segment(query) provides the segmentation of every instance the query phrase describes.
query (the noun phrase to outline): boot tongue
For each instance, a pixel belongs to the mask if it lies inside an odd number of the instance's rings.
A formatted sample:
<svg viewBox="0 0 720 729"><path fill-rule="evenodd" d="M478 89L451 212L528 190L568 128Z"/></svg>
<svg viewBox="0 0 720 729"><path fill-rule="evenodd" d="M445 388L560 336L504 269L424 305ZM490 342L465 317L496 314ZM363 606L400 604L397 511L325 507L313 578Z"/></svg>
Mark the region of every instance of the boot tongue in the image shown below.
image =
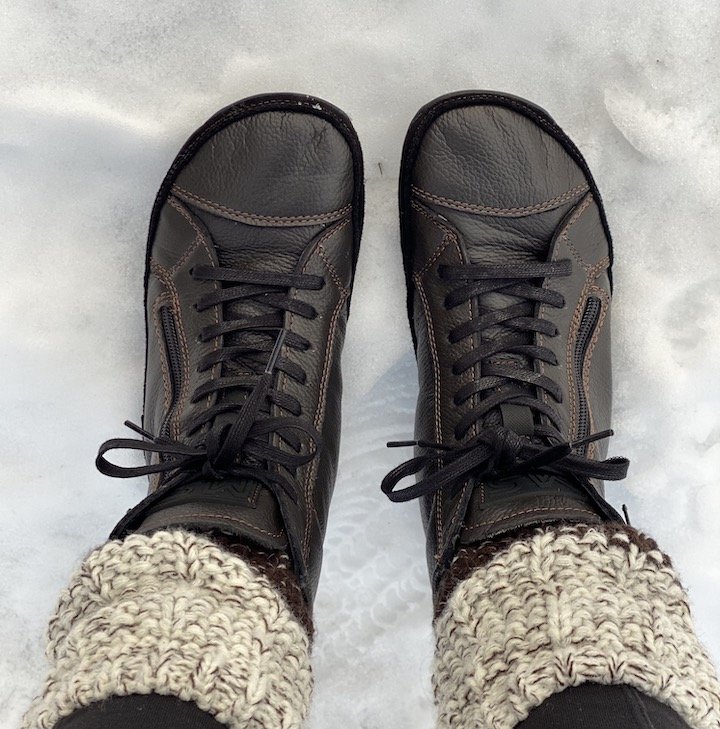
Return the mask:
<svg viewBox="0 0 720 729"><path fill-rule="evenodd" d="M319 230L319 226L291 228L252 226L196 211L212 234L219 267L251 272L288 274L295 271L301 257L309 242ZM255 298L228 302L223 305L223 320L243 322L258 317L267 317L270 323L266 330L243 331L225 335L223 339L224 346L257 346L265 351L240 355L232 361L223 363L221 375L225 377L245 377L251 379L257 379L264 370L272 347L284 322L284 312L262 301L262 294ZM229 388L217 393L217 403L233 403L241 406L249 394L249 389ZM235 416L232 412L217 416L216 421L219 426L234 422ZM223 283L223 289L231 288L239 284ZM261 410L268 414L269 409L266 403Z"/></svg>
<svg viewBox="0 0 720 729"><path fill-rule="evenodd" d="M467 257L470 263L481 265L493 265L547 260L549 252L549 241L535 238L522 227L522 223L517 223L515 227L508 226L501 231L488 231L483 233L482 242L466 242ZM534 414L529 407L508 403L495 408L485 416L483 423L486 427L503 426L521 435L532 436L534 429ZM491 292L478 297L479 314L505 309L510 306L521 305L522 309L518 316L533 317L535 307L533 303L512 295L496 292ZM486 341L503 340L510 345L531 345L535 341L532 332L520 332L511 327L500 324L489 327L482 332L482 339ZM485 359L484 363L505 368L515 368L532 369L533 365L529 358L519 354L502 352ZM532 386L516 382L509 382L498 388L499 392L510 392L532 396L536 394Z"/></svg>
<svg viewBox="0 0 720 729"><path fill-rule="evenodd" d="M295 240L291 230L264 228L253 228L244 237L241 230L232 235L223 236L216 250L220 267L251 272L288 274L294 271L306 243L301 240ZM266 347L273 344L284 323L284 313L271 305L262 302L262 294L256 298L227 302L223 307L223 321L247 321L257 317L269 318L273 323L266 331L243 331L225 335L224 346L245 345ZM223 364L223 376L230 376L262 372L266 364L268 353L258 352L239 356L236 361ZM247 395L241 391L228 390L218 395L220 401L242 402ZM223 288L231 288L238 285L233 283L224 283ZM249 227L241 224L224 221L241 228Z"/></svg>
<svg viewBox="0 0 720 729"><path fill-rule="evenodd" d="M211 233L219 267L249 272L286 274L294 272L310 240L317 234L319 227L307 227L290 228L251 226L196 210L195 212ZM262 301L262 294L255 298L226 302L222 308L222 320L243 322L258 317L269 318L268 330L242 331L224 335L223 346L257 346L264 351L246 353L222 364L221 377L243 377L253 384L260 378L267 364L271 350L284 323L284 312ZM264 509L257 508L270 492L253 478L239 481L193 482L191 491L194 495L199 487L204 504L204 496L216 492L221 493L226 483L232 484L230 498L235 510L245 509L245 517L238 520L238 524L266 518L263 512L268 512L268 524L255 532L266 537L282 532L282 522L275 499L271 497ZM216 403L232 403L240 409L250 393L249 388L229 388L219 391L216 396ZM214 427L219 428L232 425L236 420L238 411L230 411L216 416ZM266 402L260 406L260 412L268 416L271 406ZM222 283L224 290L243 284ZM242 461L249 465L261 465L247 458ZM249 501L242 495L255 494Z"/></svg>

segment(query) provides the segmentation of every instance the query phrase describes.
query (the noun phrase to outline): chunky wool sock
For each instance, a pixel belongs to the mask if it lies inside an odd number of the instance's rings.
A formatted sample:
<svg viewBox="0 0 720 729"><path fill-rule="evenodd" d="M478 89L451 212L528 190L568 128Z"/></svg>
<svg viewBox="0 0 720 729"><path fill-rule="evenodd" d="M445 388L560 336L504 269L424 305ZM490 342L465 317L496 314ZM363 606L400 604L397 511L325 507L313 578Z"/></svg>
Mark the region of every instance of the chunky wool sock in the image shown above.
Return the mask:
<svg viewBox="0 0 720 729"><path fill-rule="evenodd" d="M560 526L539 528L458 555L459 573L464 577L451 591L436 622L436 662L433 680L441 729L511 729L552 694L586 682L629 685L671 707L693 729L718 729L720 725L720 685L715 670L695 634L686 596L669 560L653 541L626 526L611 524L600 526ZM474 560L476 566L469 576L463 574Z"/></svg>
<svg viewBox="0 0 720 729"><path fill-rule="evenodd" d="M312 681L309 660L310 641L307 633L268 578L239 558L202 536L180 531L162 531L149 535L132 535L123 541L111 541L90 554L65 589L49 628L48 656L52 666L43 692L26 715L23 729L52 729L61 718L80 708L113 696L156 693L190 701L225 725L237 729L289 729L301 726L309 703Z"/></svg>

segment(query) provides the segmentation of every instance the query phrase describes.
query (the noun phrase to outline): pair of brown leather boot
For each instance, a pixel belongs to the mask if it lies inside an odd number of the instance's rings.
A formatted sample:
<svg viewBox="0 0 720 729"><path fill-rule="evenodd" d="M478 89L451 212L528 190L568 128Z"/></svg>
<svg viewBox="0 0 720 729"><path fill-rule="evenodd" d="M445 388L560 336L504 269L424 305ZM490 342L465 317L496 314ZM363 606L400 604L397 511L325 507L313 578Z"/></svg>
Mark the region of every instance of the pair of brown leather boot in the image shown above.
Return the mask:
<svg viewBox="0 0 720 729"><path fill-rule="evenodd" d="M598 192L580 152L544 111L513 96L466 91L439 99L420 110L408 130L400 173L400 222L410 321L419 369L416 440L390 444L416 448L415 455L386 476L381 488L394 501L420 499L436 613L433 680L440 729L554 729L558 727L672 729L716 729L720 724L720 682L693 629L687 598L669 561L653 541L630 527L604 499L602 481L624 478L628 461L605 456L610 422L610 235ZM347 116L323 100L277 94L242 100L213 116L183 147L160 189L151 219L146 274L147 358L143 426L129 424L143 439L112 439L101 446L97 466L109 476L151 476L150 494L118 523L110 541L90 554L70 581L50 625L51 674L26 718L25 729L189 728L298 729L306 718L310 700L312 612L340 443L341 355L364 216L361 148ZM122 467L107 458L113 449L140 450L148 457L144 466Z"/></svg>
<svg viewBox="0 0 720 729"><path fill-rule="evenodd" d="M152 212L147 250L146 293L147 357L143 427L130 424L144 439L114 439L102 445L97 463L103 474L124 477L150 474L151 493L114 528L113 537L176 528L208 534L263 567L271 578L280 567L289 568L296 580L277 579L287 600L307 627L317 585L340 440L341 355L363 222L363 165L359 141L348 117L325 100L283 93L249 98L219 111L186 142L163 181ZM427 556L438 611L452 587L474 569L473 549L501 534L550 522L595 524L623 520L603 498L602 480L624 478L628 461L604 458L610 423L610 318L612 249L599 192L579 151L545 111L516 97L491 92L464 92L439 98L418 111L405 140L400 173L400 223L410 322L417 356L420 388L415 442L416 455L386 476L382 489L395 502L419 498L427 536ZM113 465L105 455L116 447L145 451L148 465L132 468ZM418 474L418 482L400 488L401 479Z"/></svg>

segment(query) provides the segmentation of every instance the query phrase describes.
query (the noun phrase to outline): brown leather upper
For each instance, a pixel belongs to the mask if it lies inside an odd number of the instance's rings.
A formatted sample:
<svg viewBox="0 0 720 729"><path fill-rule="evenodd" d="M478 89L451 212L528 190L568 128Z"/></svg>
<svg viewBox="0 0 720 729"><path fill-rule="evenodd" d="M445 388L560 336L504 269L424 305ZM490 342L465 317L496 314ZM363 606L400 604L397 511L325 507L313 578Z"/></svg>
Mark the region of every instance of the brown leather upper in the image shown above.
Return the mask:
<svg viewBox="0 0 720 729"><path fill-rule="evenodd" d="M558 358L556 367L536 361L535 370L552 378L561 387L560 401L539 388L531 388L561 414L563 439L571 441L579 437L578 388L587 398L590 422L586 430L592 433L609 428L611 397L610 364L610 244L597 191L580 155L543 111L512 97L473 93L440 100L419 113L406 139L401 186L401 214L404 257L409 289L409 303L419 371L419 394L416 423L416 439L447 444L458 443L454 427L477 402L478 395L459 405L453 398L460 387L482 376L481 363L456 376L451 367L458 358L481 345L480 334L450 343L450 331L482 314L509 306L517 301L503 293L491 293L452 309L444 306L449 287L439 274L440 267L461 264L500 264L524 261L572 261L572 275L543 282L566 298L564 309L535 305L535 314L556 324L559 336L531 335L530 342L550 348ZM435 587L460 544L473 544L524 525L559 520L597 522L615 512L598 509L603 485L593 481L589 492L568 481L540 473L491 483L470 479L459 489L423 498L421 506L428 542L428 560ZM578 377L574 361L578 328L589 297L598 298L600 310ZM527 429L540 416L509 409L495 418L512 430ZM589 444L586 454L597 459L605 458L606 441ZM482 332L482 341L507 335L507 328L498 325ZM462 441L475 437L484 425L476 422Z"/></svg>
<svg viewBox="0 0 720 729"><path fill-rule="evenodd" d="M297 417L318 429L322 445L315 457L292 474L299 488L295 500L276 496L254 479L197 479L175 488L126 526L142 533L173 525L202 530L221 530L268 550L287 551L308 602L312 602L317 585L329 505L335 479L340 433L341 372L340 364L362 217L362 165L357 141L346 117L325 102L293 96L249 99L234 106L199 130L203 138L181 153L158 203L157 225L150 241L146 303L148 340L143 428L156 435L165 427L173 440L199 446L207 434L206 426L188 436L185 426L191 418L219 401L242 403L248 391L214 392L193 403L192 393L211 377L220 377L222 364L215 365L211 373L199 371L201 357L223 345L222 336L200 342L199 331L225 320L264 313L257 302L215 306L199 311L195 304L202 295L221 286L217 281L197 281L191 274L194 267L227 265L249 271L314 274L324 279L323 289L290 292L317 310L314 319L285 312L284 329L307 338L312 345L305 351L283 346L282 357L301 366L307 376L303 382L276 371L272 387L299 400L302 413ZM167 319L173 321L179 354L169 355ZM151 477L151 494L168 480ZM270 415L290 415L275 404ZM289 446L273 434L275 444L288 450Z"/></svg>

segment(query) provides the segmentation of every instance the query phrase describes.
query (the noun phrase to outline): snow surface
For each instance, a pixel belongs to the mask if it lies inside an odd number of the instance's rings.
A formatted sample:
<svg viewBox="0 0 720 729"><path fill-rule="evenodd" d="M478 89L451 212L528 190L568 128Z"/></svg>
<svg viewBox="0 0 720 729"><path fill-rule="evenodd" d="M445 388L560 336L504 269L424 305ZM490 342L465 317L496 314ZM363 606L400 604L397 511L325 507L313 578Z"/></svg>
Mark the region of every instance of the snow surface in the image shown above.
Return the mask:
<svg viewBox="0 0 720 729"><path fill-rule="evenodd" d="M181 142L215 110L245 95L272 90L300 91L325 97L351 114L365 148L368 198L366 225L344 361L346 377L344 441L317 609L316 688L311 725L317 729L345 726L427 729L432 726L430 603L420 522L415 505L393 506L379 493L378 482L399 457L384 441L411 435L416 377L406 321L396 218L396 180L403 133L416 108L439 94L463 88L492 88L524 96L547 108L583 150L602 190L616 241L614 332L616 434L610 449L633 460L628 481L609 489L615 504L627 503L635 524L651 532L672 556L691 594L699 631L716 661L720 658L720 434L718 368L720 361L720 252L720 143L719 5L713 0L569 3L481 0L471 3L420 1L315 2L122 0L14 0L0 9L0 213L2 220L0 464L0 726L14 728L44 674L43 632L58 593L81 556L104 539L113 524L144 493L145 483L112 481L95 473L93 462L98 442L120 434L123 419L140 417L143 364L142 281L145 230L155 191Z"/></svg>

